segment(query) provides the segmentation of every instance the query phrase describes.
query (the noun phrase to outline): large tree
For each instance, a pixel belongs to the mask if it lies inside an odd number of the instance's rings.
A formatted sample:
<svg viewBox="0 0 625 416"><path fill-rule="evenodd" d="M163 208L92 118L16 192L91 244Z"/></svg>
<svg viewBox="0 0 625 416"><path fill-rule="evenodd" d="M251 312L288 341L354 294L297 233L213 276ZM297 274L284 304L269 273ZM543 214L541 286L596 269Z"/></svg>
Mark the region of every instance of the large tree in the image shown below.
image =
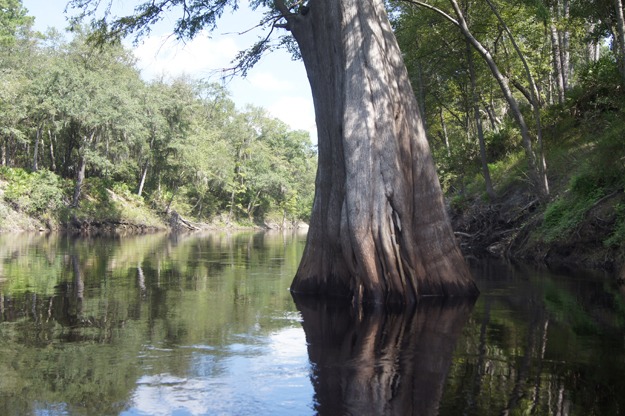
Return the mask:
<svg viewBox="0 0 625 416"><path fill-rule="evenodd" d="M273 29L285 29L296 43L306 68L312 91L318 129L319 164L316 182L316 191L306 249L291 288L292 292L352 298L353 302L412 304L422 295L475 295L477 290L459 250L445 210L445 205L420 114L396 40L390 26L382 0L311 0L304 6L301 1L257 1L252 5L269 7L271 11L264 20ZM134 16L99 21L99 27L110 33L124 35L137 30L139 35L165 12L179 5L184 12L174 31L180 38L195 36L203 27L212 26L227 6L236 7L236 0L153 0L138 7ZM267 37L242 56L241 69L246 70L270 44ZM72 0L74 5L81 6L99 1Z"/></svg>

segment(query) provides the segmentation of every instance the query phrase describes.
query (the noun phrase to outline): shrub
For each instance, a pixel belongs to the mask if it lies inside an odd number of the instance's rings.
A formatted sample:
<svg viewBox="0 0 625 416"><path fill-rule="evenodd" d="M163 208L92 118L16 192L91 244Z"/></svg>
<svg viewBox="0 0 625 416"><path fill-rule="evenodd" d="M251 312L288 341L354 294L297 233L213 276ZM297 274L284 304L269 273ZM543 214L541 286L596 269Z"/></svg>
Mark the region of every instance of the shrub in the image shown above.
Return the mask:
<svg viewBox="0 0 625 416"><path fill-rule="evenodd" d="M623 106L623 90L617 64L615 60L612 56L606 56L590 64L581 70L579 76L579 83L577 87L571 90L568 94L568 101L567 105L577 117L592 117L609 112L616 111Z"/></svg>
<svg viewBox="0 0 625 416"><path fill-rule="evenodd" d="M519 150L521 141L518 131L511 125L507 123L497 131L492 131L487 133L485 138L486 142L487 156L488 160L498 160L503 159Z"/></svg>
<svg viewBox="0 0 625 416"><path fill-rule="evenodd" d="M0 174L5 179L9 182L3 198L8 202L12 204L18 209L30 215L41 218L45 214L54 213L64 206L64 183L57 175L47 170L41 170L30 174L22 169L16 169L4 168Z"/></svg>

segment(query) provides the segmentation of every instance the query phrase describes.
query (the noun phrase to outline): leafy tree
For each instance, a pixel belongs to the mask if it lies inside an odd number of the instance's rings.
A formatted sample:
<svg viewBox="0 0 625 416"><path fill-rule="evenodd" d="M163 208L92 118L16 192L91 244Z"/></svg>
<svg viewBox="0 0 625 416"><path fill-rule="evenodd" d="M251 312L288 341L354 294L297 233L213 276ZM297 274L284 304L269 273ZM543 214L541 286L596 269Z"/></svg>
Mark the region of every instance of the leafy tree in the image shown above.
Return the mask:
<svg viewBox="0 0 625 416"><path fill-rule="evenodd" d="M29 27L32 23L34 19L27 15L27 11L23 6L21 0L0 0L0 46L6 47L14 44L20 30L25 27Z"/></svg>
<svg viewBox="0 0 625 416"><path fill-rule="evenodd" d="M132 100L127 83L128 77L138 77L136 71L129 65L130 55L119 44L100 49L94 49L85 44L83 35L78 35L62 55L64 59L57 63L55 81L53 86L55 94L59 101L58 109L63 115L65 133L68 137L68 161L75 159L72 153L76 152L77 164L65 165L66 173L70 169L74 171L76 176L76 183L72 205L78 205L88 163L95 172L111 171L113 158L108 158L112 140L123 140L123 132L128 116L133 114L128 107Z"/></svg>
<svg viewBox="0 0 625 416"><path fill-rule="evenodd" d="M502 71L488 48L474 35L474 31L470 28L465 9L461 8L457 0L448 0L453 11L448 12L430 2L408 0L407 2L432 11L438 14L457 27L466 39L482 57L490 69L499 87L520 130L524 149L526 153L530 176L541 198L546 199L550 193L546 173L546 164L541 149L543 143L539 134L538 138L538 146L533 144L534 140L518 102L511 89L509 80ZM537 131L540 131L539 116L537 122ZM493 5L489 2L492 9L496 11ZM517 52L521 51L516 47Z"/></svg>
<svg viewBox="0 0 625 416"><path fill-rule="evenodd" d="M27 16L20 0L1 0L0 5L0 77L2 81L0 85L0 148L2 155L2 165L11 165L19 155L17 150L28 145L24 130L20 128L20 122L26 118L26 109L24 97L27 93L30 85L26 73L29 68L30 60L35 53L32 42L29 36L33 18Z"/></svg>
<svg viewBox="0 0 625 416"><path fill-rule="evenodd" d="M255 156L244 160L247 179L241 184L246 190L236 202L246 209L236 210L231 220L250 219L262 223L267 216L280 212L291 221L309 217L316 154L310 149L310 143L258 109L238 111L223 87L203 81L194 81L188 78L162 79L147 83L140 78L130 51L115 42L97 47L85 42L90 33L83 27L75 26L70 41L54 29L42 34L30 31L30 17L16 23L12 42L0 44L0 70L3 76L0 85L0 149L3 165L16 168L7 172L9 180L16 182L15 192L11 191L4 198L15 207L39 217L59 214L59 200L77 206L80 201L89 201L72 212L79 217L113 218L123 214L114 208L115 193L133 204L141 205L141 199L148 201L157 211L166 212L174 209L184 215L203 220L211 220L228 209L236 170L236 148L244 132ZM17 179L28 170L40 172L43 187L32 187L30 193L17 184ZM50 208L41 204L53 187L58 191ZM74 188L70 196L68 185L73 178ZM129 189L135 189L139 199L130 195ZM291 143L290 137L300 137Z"/></svg>

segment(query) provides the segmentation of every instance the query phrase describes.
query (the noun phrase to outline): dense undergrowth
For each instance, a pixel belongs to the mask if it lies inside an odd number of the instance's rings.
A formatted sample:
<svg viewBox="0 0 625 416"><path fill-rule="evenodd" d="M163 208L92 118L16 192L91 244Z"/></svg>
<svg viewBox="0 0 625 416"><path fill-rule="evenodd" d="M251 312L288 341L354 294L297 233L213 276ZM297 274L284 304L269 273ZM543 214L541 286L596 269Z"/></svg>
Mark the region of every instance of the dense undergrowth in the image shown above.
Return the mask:
<svg viewBox="0 0 625 416"><path fill-rule="evenodd" d="M126 224L146 228L165 228L165 217L147 205L143 199L132 193L125 184L105 181L98 178L88 179L83 186L84 197L79 206L72 208L71 199L75 181L62 178L47 170L28 172L20 168L0 167L0 231L36 230L41 229L56 230L79 226L84 223L107 224Z"/></svg>
<svg viewBox="0 0 625 416"><path fill-rule="evenodd" d="M21 168L0 167L0 232L12 231L61 230L92 233L97 232L107 233L120 231L120 227L131 232L139 232L152 229L165 229L171 226L172 213L176 213L200 228L220 228L227 227L244 228L271 225L282 226L282 215L278 213L269 213L265 216L263 224L247 219L228 219L227 212L216 215L210 222L193 217L184 201L171 204L167 198L147 200L139 196L124 183L96 178L87 178L82 188L83 196L78 206L72 206L72 196L75 184L72 179L65 179L47 170L29 172Z"/></svg>

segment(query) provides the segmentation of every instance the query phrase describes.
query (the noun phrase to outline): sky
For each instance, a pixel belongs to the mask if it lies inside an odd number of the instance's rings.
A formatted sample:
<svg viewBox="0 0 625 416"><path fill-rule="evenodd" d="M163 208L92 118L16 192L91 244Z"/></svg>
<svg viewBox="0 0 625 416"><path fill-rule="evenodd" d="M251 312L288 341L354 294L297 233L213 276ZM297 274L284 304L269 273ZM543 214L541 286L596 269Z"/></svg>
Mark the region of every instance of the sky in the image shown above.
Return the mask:
<svg viewBox="0 0 625 416"><path fill-rule="evenodd" d="M172 77L184 74L196 78L222 83L221 70L230 67L235 54L251 45L263 34L259 30L240 34L254 27L262 15L261 11L252 11L245 4L235 12L226 11L214 32L210 34L203 32L192 40L182 43L170 36L174 21L174 17L167 17L155 27L150 35L134 47L129 39L126 44L132 48L138 60L137 66L141 71L142 77L147 81L159 76ZM273 116L282 120L294 129L310 131L312 141L316 144L316 131L312 98L303 63L293 60L287 51L276 51L264 57L248 74L246 78L236 77L225 84L238 108L242 110L248 104L264 108ZM66 0L23 0L23 5L35 19L34 29L44 32L50 26L62 31L67 25L65 11ZM143 0L114 0L116 5L128 13Z"/></svg>

